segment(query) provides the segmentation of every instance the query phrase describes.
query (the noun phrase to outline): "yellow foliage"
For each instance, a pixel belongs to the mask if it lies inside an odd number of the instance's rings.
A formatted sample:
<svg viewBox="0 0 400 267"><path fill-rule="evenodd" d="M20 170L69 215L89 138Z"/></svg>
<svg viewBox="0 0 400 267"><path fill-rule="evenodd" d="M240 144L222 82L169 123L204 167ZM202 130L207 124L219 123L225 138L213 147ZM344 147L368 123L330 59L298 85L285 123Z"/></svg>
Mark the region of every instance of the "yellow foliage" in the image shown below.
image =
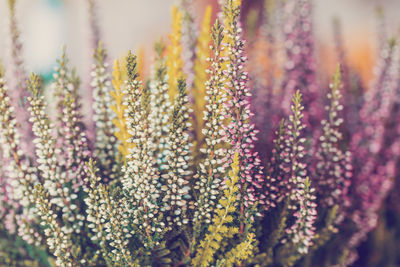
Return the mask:
<svg viewBox="0 0 400 267"><path fill-rule="evenodd" d="M232 0L233 4L235 8L238 7L240 7L242 3L241 4L241 0Z"/></svg>
<svg viewBox="0 0 400 267"><path fill-rule="evenodd" d="M178 92L177 87L178 83L178 79L184 76L183 73L183 61L181 57L182 51L181 41L182 35L181 31L182 29L182 22L183 14L179 10L177 6L172 6L172 32L169 36L171 42L167 48L167 59L166 61L167 71L169 78L168 82L169 86L169 94L171 102L173 102Z"/></svg>
<svg viewBox="0 0 400 267"><path fill-rule="evenodd" d="M122 155L124 163L126 161L126 157L129 153L129 149L134 145L127 140L132 136L127 132L126 123L126 119L124 115L125 111L125 106L123 105L124 97L123 89L124 85L124 81L127 77L127 73L126 68L122 67L119 61L115 60L113 68L113 78L112 82L114 90L109 94L115 99L115 104L110 107L115 112L116 118L112 121L117 128L117 130L114 134L121 143L118 147L118 149Z"/></svg>
<svg viewBox="0 0 400 267"><path fill-rule="evenodd" d="M196 152L198 149L204 142L204 136L202 133L204 123L203 118L203 112L205 108L205 99L206 91L205 84L208 80L208 76L206 72L209 66L209 62L207 60L211 54L210 44L211 40L211 23L212 7L207 5L204 15L201 31L199 37L197 41L196 52L196 58L194 62L194 70L195 72L194 85L192 90L194 99L194 106L193 108L195 117L195 121L193 125L196 136L196 145L197 143Z"/></svg>
<svg viewBox="0 0 400 267"><path fill-rule="evenodd" d="M208 232L203 240L201 240L195 257L192 262L193 266L198 266L205 267L210 265L214 261L214 256L221 246L221 240L228 238L232 238L240 230L235 226L229 226L227 225L233 222L233 218L231 214L235 211L235 202L237 202L237 194L238 190L237 184L239 179L238 175L239 169L239 159L238 154L236 151L232 165L232 169L229 173L229 179L225 180L226 188L223 195L219 201L219 204L223 207L216 210L213 219L213 223L208 228Z"/></svg>
<svg viewBox="0 0 400 267"><path fill-rule="evenodd" d="M226 29L227 33L232 32L233 28L232 28L235 24L240 12L241 2L241 0L226 0L225 3L223 10L225 20L224 21L224 25ZM228 35L230 34L225 34L225 42L227 43L231 43L233 42L232 37Z"/></svg>
<svg viewBox="0 0 400 267"><path fill-rule="evenodd" d="M226 45L226 49L222 53L225 57L230 58L229 55L229 47L233 47L235 40L231 39L235 37L233 37L234 29L237 25L238 19L240 14L241 0L225 0L224 3L223 9L224 19L224 25L225 31L223 43L227 44ZM229 60L228 59L225 63L224 69L228 68L229 64L231 64Z"/></svg>
<svg viewBox="0 0 400 267"><path fill-rule="evenodd" d="M230 267L245 261L247 260L253 255L256 248L255 243L256 245L255 234L253 233L249 233L247 237L247 239L240 243L230 251L223 257L222 264L221 266L226 266Z"/></svg>
<svg viewBox="0 0 400 267"><path fill-rule="evenodd" d="M143 81L144 83L145 73L145 50L144 46L140 46L138 50L137 63L138 64L137 68L139 76L139 80Z"/></svg>

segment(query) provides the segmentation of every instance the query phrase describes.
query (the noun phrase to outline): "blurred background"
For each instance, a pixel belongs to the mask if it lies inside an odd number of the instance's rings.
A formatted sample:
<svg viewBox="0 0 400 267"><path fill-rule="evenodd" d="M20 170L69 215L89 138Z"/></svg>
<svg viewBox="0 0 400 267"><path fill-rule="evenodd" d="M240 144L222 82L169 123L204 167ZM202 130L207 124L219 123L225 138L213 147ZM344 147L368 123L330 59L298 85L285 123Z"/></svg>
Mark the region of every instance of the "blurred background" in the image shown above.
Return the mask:
<svg viewBox="0 0 400 267"><path fill-rule="evenodd" d="M19 0L17 4L17 14L21 29L27 70L39 72L43 74L50 73L57 57L61 54L61 47L65 44L73 65L77 67L79 74L88 73L91 54L90 47L90 21L88 13L88 0ZM371 66L375 56L375 40L377 28L376 9L378 5L382 6L385 14L386 20L390 22L387 26L390 35L395 35L399 29L400 21L398 14L400 7L400 1L396 0L315 0L314 28L318 41L317 49L326 65L334 65L334 60L327 51L332 51L333 35L333 18L338 18L342 24L345 47L348 49L349 61L362 72L365 79L369 79L371 75ZM151 53L152 43L160 37L166 37L170 27L170 8L175 0L97 0L98 20L102 38L112 59L120 56L129 49L137 50L145 46L144 54ZM7 12L6 0L1 0L0 5L0 56L7 62L8 58L7 17ZM210 4L216 6L216 0L194 0L195 11L198 24L202 17L205 5ZM260 8L261 0L243 0L245 11Z"/></svg>

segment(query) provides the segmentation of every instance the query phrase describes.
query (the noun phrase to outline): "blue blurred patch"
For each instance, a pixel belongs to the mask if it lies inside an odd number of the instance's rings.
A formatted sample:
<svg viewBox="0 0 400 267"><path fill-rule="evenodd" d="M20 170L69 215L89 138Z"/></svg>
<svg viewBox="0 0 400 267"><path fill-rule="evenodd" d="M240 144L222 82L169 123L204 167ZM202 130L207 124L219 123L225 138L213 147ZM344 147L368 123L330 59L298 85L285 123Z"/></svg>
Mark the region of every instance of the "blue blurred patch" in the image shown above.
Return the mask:
<svg viewBox="0 0 400 267"><path fill-rule="evenodd" d="M61 0L46 0L46 4L50 7L54 8L58 8L57 9L63 6L63 1Z"/></svg>

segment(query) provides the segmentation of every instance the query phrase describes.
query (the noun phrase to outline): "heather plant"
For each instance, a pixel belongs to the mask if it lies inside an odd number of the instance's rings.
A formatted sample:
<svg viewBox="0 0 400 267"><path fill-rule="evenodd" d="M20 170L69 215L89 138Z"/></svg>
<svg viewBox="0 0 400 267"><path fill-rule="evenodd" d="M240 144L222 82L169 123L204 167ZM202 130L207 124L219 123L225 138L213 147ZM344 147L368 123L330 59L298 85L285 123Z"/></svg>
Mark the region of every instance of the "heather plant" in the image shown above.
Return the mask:
<svg viewBox="0 0 400 267"><path fill-rule="evenodd" d="M399 114L400 54L394 38L381 43L374 81L365 93L356 72L347 62L339 25L335 22L335 39L339 63L328 84L318 77L312 16L313 8L311 0L266 1L258 19L242 17L242 3L238 0L220 0L220 12L213 24L211 7L206 8L200 30L196 25L191 0L182 0L172 8L172 31L165 40L161 39L155 44L150 74L146 76L140 65L144 59L130 51L110 68L106 46L101 41L95 2L88 0L93 54L89 85L82 85L74 69L70 66L65 46L57 62L52 80L46 85L39 75L25 73L14 0L9 3L11 52L11 73L0 69L0 149L1 160L0 221L0 265L23 266L346 266L354 264L359 256L358 250L367 244L374 248L381 235L390 242L387 246L389 257L378 261L392 267L400 262L393 251L398 240L400 218L397 197L400 148ZM81 106L83 101L90 101L90 111L86 117ZM22 97L23 105L17 103Z"/></svg>

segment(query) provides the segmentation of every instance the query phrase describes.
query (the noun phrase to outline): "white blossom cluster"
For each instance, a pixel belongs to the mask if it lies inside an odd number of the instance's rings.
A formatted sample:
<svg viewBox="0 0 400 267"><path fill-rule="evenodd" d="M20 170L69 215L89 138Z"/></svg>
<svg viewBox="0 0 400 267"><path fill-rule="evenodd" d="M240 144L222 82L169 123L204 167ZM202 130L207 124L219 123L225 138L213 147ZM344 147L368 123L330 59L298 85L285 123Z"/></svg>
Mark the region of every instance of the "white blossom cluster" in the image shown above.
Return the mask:
<svg viewBox="0 0 400 267"><path fill-rule="evenodd" d="M36 201L38 215L42 218L41 225L45 227L44 232L47 239L47 245L49 249L53 254L56 258L56 262L57 266L62 266L68 267L77 266L76 261L76 256L71 253L72 243L70 239L70 235L66 234L59 225L57 221L57 215L51 208L51 204L49 200L50 199L44 188L38 183L35 187L35 203Z"/></svg>
<svg viewBox="0 0 400 267"><path fill-rule="evenodd" d="M30 120L33 124L33 131L36 136L34 140L36 151L38 168L40 172L40 176L43 182L43 189L48 197L49 204L56 209L57 213L61 212L61 216L64 223L60 230L66 236L70 235L74 232L80 234L85 219L84 215L79 212L79 202L77 193L71 188L71 182L67 176L67 172L62 172L62 166L58 163L56 155L61 152L56 147L56 143L52 134L53 130L53 126L45 112L46 103L43 96L40 95L39 80L38 76L32 75L29 82L29 86L33 96L27 97L30 104L29 110L31 114ZM47 219L42 217L42 222Z"/></svg>
<svg viewBox="0 0 400 267"><path fill-rule="evenodd" d="M213 57L208 60L211 62L210 67L207 71L209 79L206 83L206 94L205 98L206 104L204 114L205 127L202 131L205 137L205 147L199 150L204 156L204 161L200 162L198 171L196 175L197 180L195 188L198 192L199 196L195 204L196 208L194 218L194 222L200 224L204 222L211 223L212 213L218 202L218 197L220 193L221 185L223 179L226 171L223 165L224 151L222 148L224 133L222 125L224 121L223 104L226 100L226 94L224 89L225 79L225 75L223 75L223 67L225 60L221 53L222 51L221 42L223 38L222 31L222 26L217 22L213 29L214 40L214 44L211 48L213 52Z"/></svg>
<svg viewBox="0 0 400 267"><path fill-rule="evenodd" d="M33 208L34 200L32 192L34 185L38 182L38 178L35 172L35 168L30 164L29 160L25 157L20 145L20 136L18 132L17 123L15 116L15 111L10 102L10 98L8 95L8 90L3 77L0 77L0 141L3 158L8 159L3 163L9 180L11 181L9 190L12 190L13 201L17 201L22 208L21 214L15 214L17 222L20 222L18 229L18 233L22 239L31 244L39 245L41 240L40 234L28 225L37 218L34 207Z"/></svg>
<svg viewBox="0 0 400 267"><path fill-rule="evenodd" d="M80 110L78 90L79 88L79 80L74 76L74 72L68 69L68 60L64 47L62 57L58 61L58 66L55 68L56 72L54 75L55 80L52 85L57 101L57 107L59 112L58 116L57 125L58 134L56 142L56 149L62 148L62 153L58 153L58 165L66 179L62 185L64 193L70 205L70 211L62 214L63 221L68 222L62 229L67 229L72 227L75 232L79 234L84 224L84 216L80 213L78 195L84 186L83 182L85 174L84 169L85 163L88 159L89 153L88 143L84 129Z"/></svg>
<svg viewBox="0 0 400 267"><path fill-rule="evenodd" d="M161 198L160 179L155 160L153 156L154 145L149 138L154 130L150 126L148 115L148 107L145 100L149 97L149 92L145 92L141 82L137 80L138 76L136 69L136 58L130 54L127 59L128 79L126 82L126 91L123 93L127 96L124 104L126 107L127 131L132 136L129 141L134 145L127 157L127 165L123 170L124 174L122 178L123 189L125 193L133 214L133 223L141 230L144 247L151 247L158 244L157 240L160 234L164 231L165 225L161 218L162 214L160 213L161 203Z"/></svg>
<svg viewBox="0 0 400 267"><path fill-rule="evenodd" d="M327 96L329 103L325 108L327 110L328 118L321 121L322 130L322 134L319 139L319 145L316 152L315 158L317 158L315 179L320 202L322 206L331 208L335 205L339 205L340 209L338 215L344 216L344 209L350 205L350 201L347 196L350 185L350 177L352 176L351 153L342 149L339 144L343 137L339 128L343 121L339 113L344 109L340 102L341 97L340 88L340 67L333 77L333 83L330 85L331 91Z"/></svg>
<svg viewBox="0 0 400 267"><path fill-rule="evenodd" d="M160 55L156 62L156 69L154 70L153 79L149 82L150 92L150 102L149 127L153 129L152 136L154 147L154 154L157 159L157 164L161 170L166 163L164 153L167 149L167 136L169 132L170 123L169 125L171 110L171 105L168 93L168 77L164 60Z"/></svg>
<svg viewBox="0 0 400 267"><path fill-rule="evenodd" d="M44 96L35 96L27 98L30 103L29 111L31 112L31 116L30 120L33 124L33 131L36 137L33 141L35 142L38 167L41 176L44 182L44 187L52 198L52 204L54 204L61 208L64 208L63 196L65 195L63 189L58 185L64 184L65 182L66 175L62 173L57 163L57 159L56 154L58 154L60 150L56 150L54 137L52 135L53 124L51 124L45 112L45 103Z"/></svg>
<svg viewBox="0 0 400 267"><path fill-rule="evenodd" d="M189 102L187 94L185 81L182 79L178 81L178 94L175 100L172 116L172 124L167 139L167 143L168 149L166 157L166 173L162 175L163 181L162 191L164 192L163 201L163 209L168 227L171 231L173 225L180 227L189 222L186 212L190 206L190 194L189 179L191 175L190 164L192 158L190 154L191 144L189 140L189 131L191 124L189 121L189 115L190 111L188 107Z"/></svg>
<svg viewBox="0 0 400 267"><path fill-rule="evenodd" d="M293 99L293 103L291 107L292 113L289 117L289 123L287 126L287 134L284 140L284 152L286 156L284 160L288 167L284 169L288 176L288 179L282 181L282 186L283 188L285 183L287 187L287 193L292 202L288 207L292 209L297 209L297 205L302 197L302 190L298 190L298 187L303 188L303 182L307 174L306 169L306 164L304 163L305 151L304 142L305 144L306 139L301 137L301 133L306 128L302 120L304 116L303 113L304 108L301 102L301 95L298 90Z"/></svg>
<svg viewBox="0 0 400 267"><path fill-rule="evenodd" d="M300 254L307 254L309 249L313 244L313 240L315 236L315 221L317 217L316 205L315 189L311 187L310 179L306 178L302 183L300 183L296 192L298 197L298 201L299 208L293 215L296 219L293 225L290 226L290 228L286 229L286 233L288 236L287 240L292 243L296 246L297 250Z"/></svg>
<svg viewBox="0 0 400 267"><path fill-rule="evenodd" d="M111 197L105 185L101 183L101 178L96 175L98 171L94 162L90 160L86 168L87 174L85 181L89 186L85 189L87 196L85 202L87 206L86 212L87 214L88 227L93 231L94 235L91 236L91 240L96 243L101 247L103 255L108 263L108 257L113 263L129 264L131 261L131 254L128 248L129 238L132 237L132 232L128 230L129 221L128 212L124 209L126 205L124 205L125 199L117 200ZM111 248L109 250L108 244Z"/></svg>
<svg viewBox="0 0 400 267"><path fill-rule="evenodd" d="M79 80L74 76L74 72L69 71L67 65L68 61L64 48L62 58L58 60L59 66L55 67L56 73L53 75L55 80L52 86L55 92L55 97L57 98L58 116L57 126L58 134L56 141L56 148L63 148L62 153L58 153L58 163L62 169L62 172L66 173L66 180L74 192L77 193L83 185L84 167L84 162L88 160L89 154L88 143L83 126L80 110L78 90L79 88Z"/></svg>
<svg viewBox="0 0 400 267"><path fill-rule="evenodd" d="M91 86L93 89L93 111L94 109L93 121L96 123L95 128L95 145L94 154L102 167L102 175L106 181L115 179L116 171L117 166L114 159L117 152L116 142L116 138L113 133L115 129L115 127L112 121L116 116L110 107L112 102L112 98L110 94L112 87L108 71L108 64L105 60L106 54L100 43L99 46L95 51L94 55L95 63L92 68L91 77L92 77Z"/></svg>
<svg viewBox="0 0 400 267"><path fill-rule="evenodd" d="M312 186L306 172L306 164L304 163L305 151L304 145L305 139L301 137L301 133L305 126L302 121L303 115L302 96L298 90L293 97L293 103L291 107L292 113L289 117L289 123L287 126L287 132L284 139L284 149L281 155L283 159L283 168L284 174L287 178L280 180L281 184L279 188L288 194L290 200L288 208L293 211L293 215L295 219L294 223L285 230L288 235L286 241L295 244L300 254L307 254L308 248L312 245L312 241L315 237L315 221L317 216L315 190Z"/></svg>

